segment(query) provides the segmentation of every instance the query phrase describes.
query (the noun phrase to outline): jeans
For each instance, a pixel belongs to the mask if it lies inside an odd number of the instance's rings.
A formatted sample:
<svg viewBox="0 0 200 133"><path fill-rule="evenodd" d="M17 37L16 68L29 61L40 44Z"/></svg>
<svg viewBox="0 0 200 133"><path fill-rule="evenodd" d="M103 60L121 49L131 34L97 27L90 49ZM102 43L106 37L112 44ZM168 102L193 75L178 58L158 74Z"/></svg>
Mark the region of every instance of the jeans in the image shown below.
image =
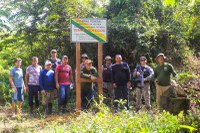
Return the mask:
<svg viewBox="0 0 200 133"><path fill-rule="evenodd" d="M128 86L116 86L118 87L114 89L115 96L115 100L120 100L121 98L120 99L121 95L122 93L122 100L126 100L125 106L128 110L129 108L129 91L127 87ZM115 109L118 109L118 102L116 101L114 101L114 105Z"/></svg>
<svg viewBox="0 0 200 133"><path fill-rule="evenodd" d="M20 87L15 88L18 90L14 93L12 93L12 101L14 102L18 102L16 101L22 102L24 99L23 93L23 89L24 88Z"/></svg>
<svg viewBox="0 0 200 133"><path fill-rule="evenodd" d="M58 93L59 93L58 96L58 105L66 105L68 100L69 91L70 89L70 85L60 85L60 87Z"/></svg>

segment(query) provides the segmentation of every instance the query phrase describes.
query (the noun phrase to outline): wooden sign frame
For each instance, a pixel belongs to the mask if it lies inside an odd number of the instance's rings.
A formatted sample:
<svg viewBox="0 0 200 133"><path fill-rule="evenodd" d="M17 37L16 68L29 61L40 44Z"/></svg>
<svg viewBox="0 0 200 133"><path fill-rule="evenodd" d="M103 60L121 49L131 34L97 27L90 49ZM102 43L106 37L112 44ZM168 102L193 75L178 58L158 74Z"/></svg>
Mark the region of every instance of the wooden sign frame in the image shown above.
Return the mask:
<svg viewBox="0 0 200 133"><path fill-rule="evenodd" d="M85 79L81 78L80 73L81 70L80 65L80 59L81 61L80 53L81 45L78 41L76 44L76 69L77 67L76 76L76 112L80 112L81 110L81 83L84 82L92 82L91 80L87 79ZM103 95L103 87L102 70L103 54L103 47L101 43L98 43L98 78L96 82L98 83L98 87L99 95Z"/></svg>

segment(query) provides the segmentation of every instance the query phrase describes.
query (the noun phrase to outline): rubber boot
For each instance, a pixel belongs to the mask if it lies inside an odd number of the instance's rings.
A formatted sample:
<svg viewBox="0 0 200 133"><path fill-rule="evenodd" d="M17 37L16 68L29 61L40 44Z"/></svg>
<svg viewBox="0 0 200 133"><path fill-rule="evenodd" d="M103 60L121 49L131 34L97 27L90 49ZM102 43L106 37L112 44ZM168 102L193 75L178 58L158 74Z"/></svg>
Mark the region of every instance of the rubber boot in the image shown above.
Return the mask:
<svg viewBox="0 0 200 133"><path fill-rule="evenodd" d="M58 105L58 115L62 115L62 110L61 105Z"/></svg>
<svg viewBox="0 0 200 133"><path fill-rule="evenodd" d="M48 106L48 114L51 115L52 113L52 103L49 103Z"/></svg>
<svg viewBox="0 0 200 133"><path fill-rule="evenodd" d="M63 104L62 107L62 112L63 114L66 113L66 104Z"/></svg>
<svg viewBox="0 0 200 133"><path fill-rule="evenodd" d="M32 116L33 116L33 106L30 106L30 108L29 115Z"/></svg>
<svg viewBox="0 0 200 133"><path fill-rule="evenodd" d="M47 106L45 105L43 105L43 113L46 117L47 113Z"/></svg>

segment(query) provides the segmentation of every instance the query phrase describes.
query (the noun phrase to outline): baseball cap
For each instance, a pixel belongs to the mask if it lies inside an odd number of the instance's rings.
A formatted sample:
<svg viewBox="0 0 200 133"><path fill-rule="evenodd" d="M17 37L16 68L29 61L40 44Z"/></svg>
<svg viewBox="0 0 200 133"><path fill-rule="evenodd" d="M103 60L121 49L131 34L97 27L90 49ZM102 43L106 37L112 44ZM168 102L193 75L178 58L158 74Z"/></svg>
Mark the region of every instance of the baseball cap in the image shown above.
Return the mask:
<svg viewBox="0 0 200 133"><path fill-rule="evenodd" d="M148 59L144 56L141 56L140 59L140 61L146 60Z"/></svg>
<svg viewBox="0 0 200 133"><path fill-rule="evenodd" d="M87 58L88 60L88 55L84 53L84 54L81 55L81 58Z"/></svg>
<svg viewBox="0 0 200 133"><path fill-rule="evenodd" d="M68 56L67 55L63 55L62 58L63 60L63 58L67 58L68 60Z"/></svg>
<svg viewBox="0 0 200 133"><path fill-rule="evenodd" d="M113 59L109 56L106 56L105 59L106 60L110 60Z"/></svg>
<svg viewBox="0 0 200 133"><path fill-rule="evenodd" d="M166 56L162 53L159 53L156 57L156 59L160 56L162 56L165 60Z"/></svg>
<svg viewBox="0 0 200 133"><path fill-rule="evenodd" d="M53 64L50 62L52 61L47 60L45 63L45 65Z"/></svg>
<svg viewBox="0 0 200 133"><path fill-rule="evenodd" d="M57 50L56 49L52 49L51 52L52 53L57 53Z"/></svg>

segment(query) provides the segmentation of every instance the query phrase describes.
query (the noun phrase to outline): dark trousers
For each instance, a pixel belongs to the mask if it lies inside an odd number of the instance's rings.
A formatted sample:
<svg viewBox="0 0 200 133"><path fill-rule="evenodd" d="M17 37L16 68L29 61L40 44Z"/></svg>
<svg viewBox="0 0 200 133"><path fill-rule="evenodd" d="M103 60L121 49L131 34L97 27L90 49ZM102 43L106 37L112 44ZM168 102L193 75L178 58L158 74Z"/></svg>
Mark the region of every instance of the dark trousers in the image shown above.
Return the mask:
<svg viewBox="0 0 200 133"><path fill-rule="evenodd" d="M69 94L70 86L71 85L60 85L60 87L58 93L59 93L58 96L58 105L60 106L61 105L65 106L67 103Z"/></svg>
<svg viewBox="0 0 200 133"><path fill-rule="evenodd" d="M115 100L121 100L119 99L126 100L125 106L128 110L129 108L129 91L127 87L128 86L116 86L118 87L114 89L115 96ZM118 108L118 101L114 101L114 106L117 110ZM122 99L121 97L122 94Z"/></svg>
<svg viewBox="0 0 200 133"><path fill-rule="evenodd" d="M29 90L28 93L29 106L33 107L32 106L34 105L33 100L34 98L35 100L35 106L36 108L39 107L39 100L40 86L38 85L28 85Z"/></svg>
<svg viewBox="0 0 200 133"><path fill-rule="evenodd" d="M81 105L82 109L85 109L89 107L89 104L90 106L93 101L94 95L94 90L92 89L84 88L82 89L81 90Z"/></svg>

